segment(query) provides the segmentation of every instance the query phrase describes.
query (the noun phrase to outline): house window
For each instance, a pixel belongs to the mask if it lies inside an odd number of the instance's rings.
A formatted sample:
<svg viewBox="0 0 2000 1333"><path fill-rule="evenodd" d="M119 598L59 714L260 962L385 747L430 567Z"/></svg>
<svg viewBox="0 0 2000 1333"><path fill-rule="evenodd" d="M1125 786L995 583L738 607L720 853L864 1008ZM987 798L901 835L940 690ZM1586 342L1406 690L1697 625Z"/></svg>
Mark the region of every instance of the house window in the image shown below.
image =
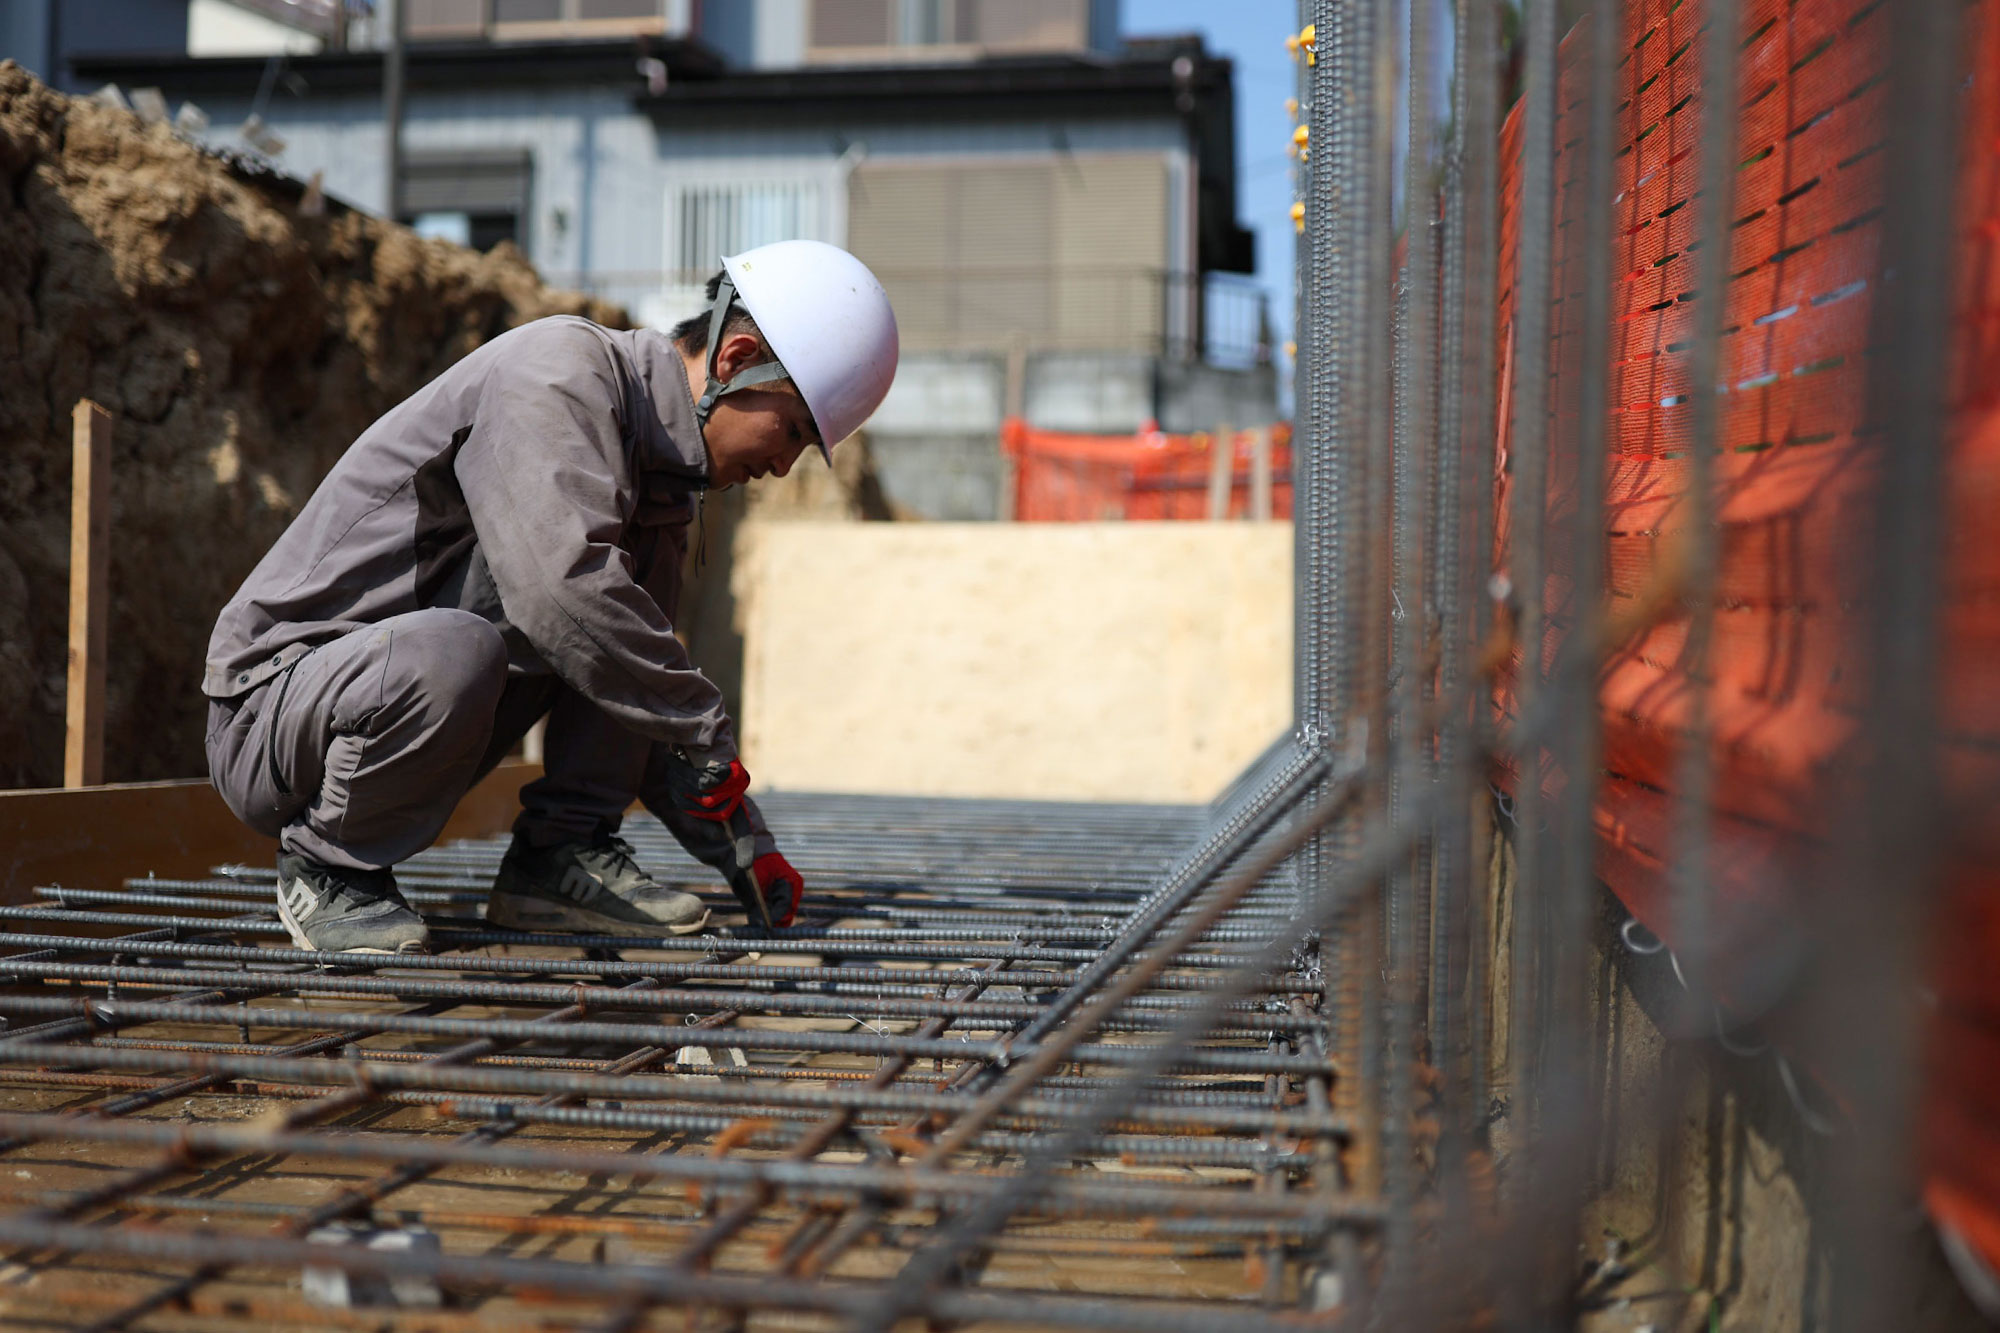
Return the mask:
<svg viewBox="0 0 2000 1333"><path fill-rule="evenodd" d="M955 47L968 56L984 51L1076 51L1089 46L1090 0L812 0L809 59L829 61L936 57L936 47Z"/></svg>
<svg viewBox="0 0 2000 1333"><path fill-rule="evenodd" d="M526 150L471 150L445 153L412 153L405 159L400 198L402 218L423 234L440 237L484 251L505 239L527 248L526 223L530 216L532 161Z"/></svg>
<svg viewBox="0 0 2000 1333"><path fill-rule="evenodd" d="M892 22L898 0L814 0L812 7L811 45L816 48L866 47L887 45L891 38Z"/></svg>
<svg viewBox="0 0 2000 1333"><path fill-rule="evenodd" d="M496 23L547 22L558 22L565 16L563 0L494 0L493 18Z"/></svg>
<svg viewBox="0 0 2000 1333"><path fill-rule="evenodd" d="M663 328L705 307L704 285L718 268L722 257L781 240L810 239L844 245L846 212L844 177L838 165L829 161L765 164L752 179L731 175L686 174L669 185L665 205L665 280L659 296L639 302L642 321Z"/></svg>
<svg viewBox="0 0 2000 1333"><path fill-rule="evenodd" d="M692 0L410 0L414 4L473 6L481 9L494 40L539 40L637 35L684 35L690 27Z"/></svg>
<svg viewBox="0 0 2000 1333"><path fill-rule="evenodd" d="M810 180L752 184L691 186L678 191L676 269L686 272L714 269L722 256L785 239L821 239L824 204L820 183Z"/></svg>
<svg viewBox="0 0 2000 1333"><path fill-rule="evenodd" d="M412 41L476 40L483 37L488 19L488 0L406 0L405 34Z"/></svg>

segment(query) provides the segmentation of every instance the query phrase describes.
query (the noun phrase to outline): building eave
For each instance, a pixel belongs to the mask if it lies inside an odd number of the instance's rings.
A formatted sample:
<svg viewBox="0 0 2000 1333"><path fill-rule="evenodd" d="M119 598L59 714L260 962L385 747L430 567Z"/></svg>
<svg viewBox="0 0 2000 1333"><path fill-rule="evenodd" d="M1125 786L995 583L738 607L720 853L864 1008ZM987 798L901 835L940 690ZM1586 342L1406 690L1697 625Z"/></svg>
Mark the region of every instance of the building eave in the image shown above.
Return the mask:
<svg viewBox="0 0 2000 1333"><path fill-rule="evenodd" d="M996 58L955 64L830 65L766 71L729 71L713 77L671 81L660 94L639 93L635 103L655 118L669 118L695 108L725 108L733 113L755 115L777 110L790 117L808 109L831 108L850 114L889 110L901 115L947 107L962 113L1021 112L1025 107L1094 107L1101 110L1140 109L1154 114L1192 111L1186 100L1212 95L1218 82L1227 88L1227 63L1195 56L1184 75L1176 73L1173 59L1096 59L1061 55L1057 57Z"/></svg>
<svg viewBox="0 0 2000 1333"><path fill-rule="evenodd" d="M499 87L598 86L619 89L644 88L637 61L646 56L666 62L669 80L711 77L722 68L720 57L696 41L622 38L617 40L506 43L410 44L405 62L406 86L413 91ZM272 56L191 57L183 53L100 55L81 52L69 58L70 69L79 83L116 83L126 86L157 86L171 98L255 97ZM381 52L325 52L281 57L283 74L278 91L296 94L380 94L384 61Z"/></svg>

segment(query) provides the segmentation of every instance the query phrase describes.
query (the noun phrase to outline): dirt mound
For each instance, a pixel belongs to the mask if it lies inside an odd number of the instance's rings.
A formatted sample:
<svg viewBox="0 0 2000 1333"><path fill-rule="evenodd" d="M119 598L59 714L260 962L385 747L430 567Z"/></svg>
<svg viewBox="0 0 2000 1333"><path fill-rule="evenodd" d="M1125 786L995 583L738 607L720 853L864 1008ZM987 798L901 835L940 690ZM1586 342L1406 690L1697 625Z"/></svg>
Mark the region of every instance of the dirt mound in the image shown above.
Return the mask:
<svg viewBox="0 0 2000 1333"><path fill-rule="evenodd" d="M256 179L129 112L57 94L8 61L0 70L0 406L0 787L60 782L66 642L71 407L88 396L113 414L111 606L106 772L113 782L203 774L200 668L213 616L343 450L372 420L488 338L535 317L570 312L624 327L624 312L583 295L550 291L512 245L481 255L342 208L315 210L294 182Z"/></svg>

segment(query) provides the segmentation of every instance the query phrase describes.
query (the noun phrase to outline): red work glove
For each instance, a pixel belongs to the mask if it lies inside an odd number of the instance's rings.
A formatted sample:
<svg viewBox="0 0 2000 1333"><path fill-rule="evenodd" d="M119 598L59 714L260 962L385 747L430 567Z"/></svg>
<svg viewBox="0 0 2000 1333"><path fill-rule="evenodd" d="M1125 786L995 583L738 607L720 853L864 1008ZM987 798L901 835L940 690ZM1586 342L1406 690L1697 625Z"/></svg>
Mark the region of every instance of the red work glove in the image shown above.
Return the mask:
<svg viewBox="0 0 2000 1333"><path fill-rule="evenodd" d="M793 924L803 893L803 878L780 853L772 852L755 858L751 871L761 888L773 927L787 927Z"/></svg>
<svg viewBox="0 0 2000 1333"><path fill-rule="evenodd" d="M714 763L704 766L688 765L691 780L675 793L679 808L690 817L726 824L741 808L751 778L738 759L731 758L726 765Z"/></svg>

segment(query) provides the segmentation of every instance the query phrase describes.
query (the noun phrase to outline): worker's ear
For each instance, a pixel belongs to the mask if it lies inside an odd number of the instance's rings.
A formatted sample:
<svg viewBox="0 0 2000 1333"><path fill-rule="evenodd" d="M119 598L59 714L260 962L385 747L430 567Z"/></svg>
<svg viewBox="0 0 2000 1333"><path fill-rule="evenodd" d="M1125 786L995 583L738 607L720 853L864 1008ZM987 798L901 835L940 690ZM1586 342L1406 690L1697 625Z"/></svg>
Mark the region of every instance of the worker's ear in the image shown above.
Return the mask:
<svg viewBox="0 0 2000 1333"><path fill-rule="evenodd" d="M768 359L759 339L747 333L739 332L724 337L719 348L716 369L717 379L727 384L741 370Z"/></svg>

